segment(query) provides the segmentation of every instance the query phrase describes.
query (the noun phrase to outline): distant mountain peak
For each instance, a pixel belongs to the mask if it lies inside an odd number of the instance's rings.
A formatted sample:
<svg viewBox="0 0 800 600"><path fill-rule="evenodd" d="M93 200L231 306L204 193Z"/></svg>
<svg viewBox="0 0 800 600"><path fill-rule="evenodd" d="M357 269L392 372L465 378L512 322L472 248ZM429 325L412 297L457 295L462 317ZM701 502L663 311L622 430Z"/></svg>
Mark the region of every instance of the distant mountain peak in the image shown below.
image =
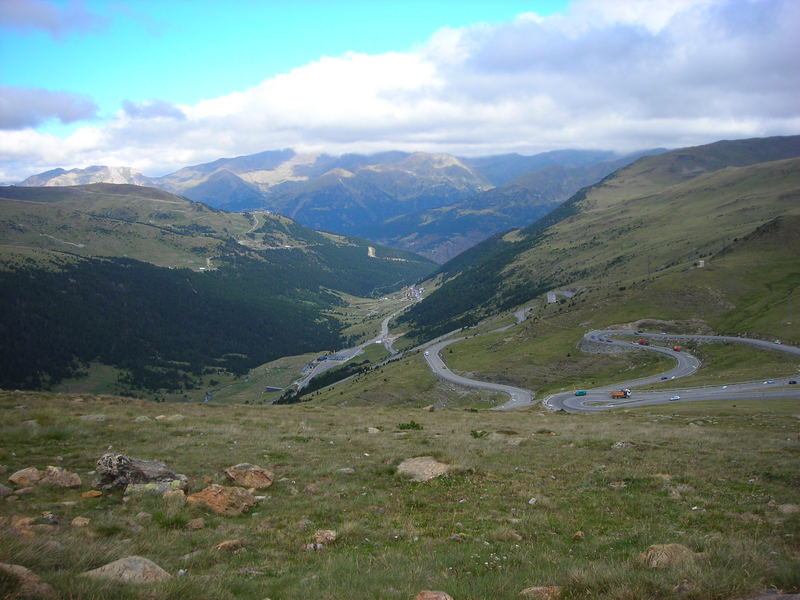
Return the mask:
<svg viewBox="0 0 800 600"><path fill-rule="evenodd" d="M84 168L75 168L68 170L57 168L28 178L19 184L20 186L44 187L82 185L96 183L109 183L143 185L152 185L152 181L146 176L130 167L119 167L99 165L94 165Z"/></svg>

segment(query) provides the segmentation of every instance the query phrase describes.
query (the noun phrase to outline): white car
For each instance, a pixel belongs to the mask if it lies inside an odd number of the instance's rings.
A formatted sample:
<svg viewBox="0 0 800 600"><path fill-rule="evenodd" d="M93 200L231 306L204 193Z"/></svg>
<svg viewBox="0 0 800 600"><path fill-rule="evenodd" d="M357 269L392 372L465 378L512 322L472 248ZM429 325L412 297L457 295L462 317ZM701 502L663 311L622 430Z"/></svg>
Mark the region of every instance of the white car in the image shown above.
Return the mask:
<svg viewBox="0 0 800 600"><path fill-rule="evenodd" d="M669 400L672 401L677 401L681 399L682 398L678 395L672 395Z"/></svg>
<svg viewBox="0 0 800 600"><path fill-rule="evenodd" d="M429 351L425 351L424 354L424 356L427 356L425 357L429 356Z"/></svg>

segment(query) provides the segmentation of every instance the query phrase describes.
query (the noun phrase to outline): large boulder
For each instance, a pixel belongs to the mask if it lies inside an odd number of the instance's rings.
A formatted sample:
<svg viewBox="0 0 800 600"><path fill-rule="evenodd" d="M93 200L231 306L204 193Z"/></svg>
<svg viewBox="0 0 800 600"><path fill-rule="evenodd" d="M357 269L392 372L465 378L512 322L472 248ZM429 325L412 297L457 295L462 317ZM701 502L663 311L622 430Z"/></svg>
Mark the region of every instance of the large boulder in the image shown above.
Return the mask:
<svg viewBox="0 0 800 600"><path fill-rule="evenodd" d="M65 488L71 488L80 487L82 483L80 476L63 468L55 466L47 466L44 476L39 482Z"/></svg>
<svg viewBox="0 0 800 600"><path fill-rule="evenodd" d="M211 485L203 490L187 497L188 503L203 503L217 513L232 516L239 515L256 505L257 501L253 494L244 488L215 485Z"/></svg>
<svg viewBox="0 0 800 600"><path fill-rule="evenodd" d="M8 478L11 483L17 486L25 487L37 484L42 479L42 474L36 467L29 467L15 472Z"/></svg>
<svg viewBox="0 0 800 600"><path fill-rule="evenodd" d="M130 484L137 484L155 482L167 482L178 481L179 485L177 487L184 490L188 489L188 481L185 475L176 473L167 468L163 462L143 460L120 454L106 453L97 460L97 477L93 483L93 487L106 491L114 489L123 489Z"/></svg>
<svg viewBox="0 0 800 600"><path fill-rule="evenodd" d="M414 480L421 482L429 480L447 473L452 466L438 461L435 458L428 456L405 459L398 465L397 470L398 474L409 476Z"/></svg>
<svg viewBox="0 0 800 600"><path fill-rule="evenodd" d="M15 589L9 591L12 593L3 597L8 599L25 598L52 599L56 600L57 596L52 587L46 583L37 575L25 567L18 565L4 563L0 563L0 571L16 579L18 582Z"/></svg>
<svg viewBox="0 0 800 600"><path fill-rule="evenodd" d="M165 581L171 578L170 574L149 559L137 556L129 556L81 574L85 576L98 579L105 579L120 582L141 584Z"/></svg>
<svg viewBox="0 0 800 600"><path fill-rule="evenodd" d="M244 487L262 489L272 485L274 478L274 474L260 466L247 463L241 463L225 469L224 473L228 478L236 484Z"/></svg>

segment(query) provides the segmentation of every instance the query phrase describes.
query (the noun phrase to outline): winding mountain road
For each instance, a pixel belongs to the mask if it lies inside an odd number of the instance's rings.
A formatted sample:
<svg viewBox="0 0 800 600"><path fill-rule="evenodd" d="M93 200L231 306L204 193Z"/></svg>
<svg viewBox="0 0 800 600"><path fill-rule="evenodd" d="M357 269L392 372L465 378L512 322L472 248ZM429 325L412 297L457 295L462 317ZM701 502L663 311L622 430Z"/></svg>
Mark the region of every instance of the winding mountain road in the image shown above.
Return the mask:
<svg viewBox="0 0 800 600"><path fill-rule="evenodd" d="M344 364L359 354L363 352L364 348L371 344L378 343L382 343L388 352L393 356L399 353L392 346L392 340L389 336L389 322L407 308L408 303L384 318L381 324L381 330L379 336L371 339L356 346L349 348L340 350L336 352L337 360L312 361L303 372L303 377L293 382L290 386L295 386L297 390L301 390L307 386L311 379L326 371Z"/></svg>
<svg viewBox="0 0 800 600"><path fill-rule="evenodd" d="M676 401L694 401L745 398L800 398L800 384L789 384L795 378L768 379L764 381L661 391L635 391L630 398L612 400L609 393L614 390L635 388L668 380L672 381L691 375L699 369L701 364L697 358L687 353L663 346L643 345L614 339L610 336L629 335L670 343L690 341L743 343L769 350L780 351L800 356L800 348L755 339L727 336L693 335L636 332L632 330L596 330L585 333L584 342L624 346L626 350L649 351L666 355L675 360L677 364L671 369L662 373L587 390L585 396L575 396L573 392L554 394L545 398L542 403L547 409L571 412L598 412L621 408L661 404ZM445 347L468 337L441 339L430 345L425 353L425 358L433 373L445 380L464 386L508 394L510 399L495 410L505 410L529 406L534 403L535 393L521 388L471 379L452 373L445 364L440 353ZM524 308L514 313L518 324L525 320L526 312ZM491 332L504 331L514 325L498 328Z"/></svg>
<svg viewBox="0 0 800 600"><path fill-rule="evenodd" d="M501 406L495 408L504 410L532 405L534 396L531 392L517 387L471 379L452 373L446 366L440 355L441 350L449 345L465 339L466 336L436 342L425 351L425 359L434 374L448 381L469 387L504 393L510 395L510 400Z"/></svg>
<svg viewBox="0 0 800 600"><path fill-rule="evenodd" d="M628 351L647 351L660 353L675 360L675 367L662 373L587 390L585 395L577 396L572 392L553 394L543 399L542 405L551 410L563 410L567 412L598 412L621 408L662 404L677 401L699 401L720 399L785 398L800 398L800 384L793 384L794 378L767 379L763 381L656 391L633 391L630 398L610 399L610 391L628 389L679 379L695 373L701 366L700 360L690 354L665 346L640 344L615 339L611 336L633 336L670 344L687 341L744 343L767 350L778 351L800 356L800 348L773 342L739 337L725 336L649 333L627 330L594 330L584 334L584 343L589 345L624 347ZM450 371L441 356L441 350L470 336L464 335L454 337L464 330L458 329L399 354L423 351L426 362L433 373L443 379L459 385L509 395L509 400L493 410L507 410L534 405L535 393L518 387L467 378ZM364 346L374 343L382 343L394 358L398 353L393 347L389 332L389 322L408 307L404 306L382 320L380 335L358 346L340 351L343 361L322 361L304 373L304 377L293 384L302 390L311 378L350 359L363 351ZM525 321L531 308L524 308L514 312L515 323L491 330L489 334L505 331Z"/></svg>
<svg viewBox="0 0 800 600"><path fill-rule="evenodd" d="M635 345L638 350L656 352L670 356L677 361L677 365L669 371L655 375L588 390L585 396L575 396L573 391L548 396L542 401L544 406L553 410L564 410L568 412L599 412L613 409L662 404L674 401L699 401L723 399L752 398L772 399L777 398L800 398L800 385L788 383L798 378L766 379L762 381L655 391L633 391L630 398L610 399L610 391L626 388L630 389L663 381L677 379L693 374L700 366L700 360L685 352L679 352L663 346L644 346L634 343L613 339L608 336L625 335L671 343L688 341L744 343L768 350L779 351L800 356L800 348L755 339L727 336L693 335L637 332L632 330L602 330L588 332L584 337L585 341L601 344L610 344L630 348ZM679 400L671 400L677 396Z"/></svg>

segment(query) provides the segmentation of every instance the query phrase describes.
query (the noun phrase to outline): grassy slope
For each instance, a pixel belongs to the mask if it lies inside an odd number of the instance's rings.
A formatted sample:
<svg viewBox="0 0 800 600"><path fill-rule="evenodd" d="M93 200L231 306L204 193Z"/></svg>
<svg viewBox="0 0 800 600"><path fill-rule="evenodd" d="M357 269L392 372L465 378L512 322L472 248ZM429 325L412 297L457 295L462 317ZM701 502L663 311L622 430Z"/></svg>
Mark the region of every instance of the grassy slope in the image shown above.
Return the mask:
<svg viewBox="0 0 800 600"><path fill-rule="evenodd" d="M570 302L548 306L535 305L534 318L523 325L517 333L474 338L454 346L450 367L494 378L506 372L514 382L547 391L559 387L580 386L625 379L633 368L657 373L660 363L655 357L645 358L636 353L614 359L583 354L577 351L577 343L586 330L648 319L672 321L671 332L714 331L729 334L760 335L769 339L782 338L788 343L800 344L800 325L794 320L787 324L787 292L797 290L800 279L800 217L782 217L736 242L708 262L706 268L678 270L619 289L612 286L586 288ZM748 373L754 378L787 374L794 372L796 360L772 353L747 349L704 355L714 372L717 380L738 381ZM681 386L710 381L702 370L696 377L682 381Z"/></svg>
<svg viewBox="0 0 800 600"><path fill-rule="evenodd" d="M506 272L517 271L510 279L540 277L550 274L554 277L568 278L571 285L592 284L610 280L622 283L654 271L676 267L682 268L698 259L713 255L732 242L780 215L800 215L800 158L786 161L726 169L692 179L658 191L642 187L635 177L621 175L593 190L581 204L581 213L567 219L548 231L545 241L520 255Z"/></svg>
<svg viewBox="0 0 800 600"><path fill-rule="evenodd" d="M216 348L217 338L225 338L226 353L242 353L251 364L280 356L282 341L286 355L336 345L337 318L324 312L336 306L335 296L321 287L359 295L381 293L417 279L432 268L431 262L406 252L380 247L367 241L310 230L286 218L266 213L230 214L151 188L101 184L60 188L4 188L0 190L0 272L5 286L3 300L17 311L9 321L18 328L5 331L9 353L22 356L14 346L25 339L30 357L43 354L30 344L43 343L46 336L35 328L44 314L53 321L52 314L38 305L68 291L70 301L57 304L61 317L55 319L59 354L51 352L34 373L5 378L18 388L72 375L77 367L69 363L73 355L86 364L97 360L122 367L120 356L112 359L90 349L100 343L90 327L74 327L94 311L113 320L103 333L114 330L113 315L119 314L118 322L156 321L164 316L163 295L170 310L190 307L194 312L183 311L180 325L174 319L136 332L149 338L134 348L148 346L146 355L133 349L130 353L137 365L163 355L175 369L185 360L176 349L175 336L201 329L186 321L202 324L208 344L196 340L182 349ZM260 350L254 357L254 344L238 349L234 342L245 334L261 335ZM84 389L92 389L109 378L94 367ZM101 271L103 288L82 289L85 282L95 277ZM203 304L226 307L211 315L203 314ZM173 266L212 271L204 274L172 270ZM136 264L100 259L109 256L138 260ZM216 372L202 382L212 388L211 380L226 376ZM142 277L162 282L141 288ZM197 357L193 361L194 376L200 376ZM375 258L368 255L369 246L375 246ZM357 338L363 331L344 332ZM36 286L35 298L25 296ZM142 385L143 377L136 375L136 385ZM116 333L119 340L131 334ZM183 376L176 371L172 382ZM35 276L46 268L47 276ZM253 315L254 305L262 312Z"/></svg>
<svg viewBox="0 0 800 600"><path fill-rule="evenodd" d="M800 592L795 538L800 527L800 515L783 513L778 506L800 503L800 458L795 437L797 401L749 402L679 405L581 417L547 414L533 410L512 413L315 407L307 405L268 408L197 405L180 406L185 421L133 423L135 416L176 412L162 405L124 400L0 393L1 462L13 470L57 464L79 472L85 484L74 492L39 487L23 501L1 503L0 517L35 516L50 510L60 519L58 527L35 526L33 536L17 536L6 525L0 531L4 561L27 566L55 587L61 597L198 599L411 598L421 589L443 589L456 598L514 599L526 586L564 585L564 599L680 598L676 585L691 584L690 598L742 599L769 587ZM260 505L241 517L220 517L201 507L146 497L123 503L119 495L83 500L95 459L111 444L118 451L142 458L165 460L169 467L188 475L193 490L202 489L204 476L223 484L222 468L243 461L272 468L277 479ZM117 585L76 577L82 572L130 554L148 557L173 574L187 568L187 575L151 586ZM651 544L679 542L702 554L696 564L660 570L645 569L636 556ZM431 454L458 467L450 476L419 485L393 474L403 458ZM302 552L316 529L337 529L340 538L321 553ZM225 539L241 539L246 551L237 554L214 551L214 546ZM107 414L105 423L83 423L81 414ZM205 529L188 531L187 521L203 516ZM75 516L90 517L88 528L69 527ZM424 429L404 432L397 425L414 420ZM629 450L611 449L619 439L636 444ZM382 433L366 434L366 427L382 428ZM350 476L337 471L343 467L355 468Z"/></svg>
<svg viewBox="0 0 800 600"><path fill-rule="evenodd" d="M733 241L781 214L799 214L800 158L725 168L724 164L743 164L783 153L800 152L794 137L785 149L780 139L758 140L744 153L747 144L724 143L643 159L578 194L543 221L521 231L515 237L497 236L440 269L453 278L406 317L417 336L434 335L534 297L545 290L560 286L626 284L653 273L683 268L697 259L709 257Z"/></svg>
<svg viewBox="0 0 800 600"><path fill-rule="evenodd" d="M160 266L198 269L208 267L206 258L214 258L222 251L222 235L241 236L253 225L245 214L225 213L152 188L96 184L92 185L57 188L0 188L0 208L2 241L5 253L16 246L31 247L86 256L125 256Z"/></svg>
<svg viewBox="0 0 800 600"><path fill-rule="evenodd" d="M125 185L94 184L85 186L38 188L10 187L0 189L0 247L5 255L21 247L64 252L85 256L122 256L165 267L201 269L217 267L216 259L236 253L259 254L260 259L280 264L285 254L299 251L308 257L310 264L321 263L326 269L346 272L351 263L358 263L358 268L374 276L376 285L390 285L403 278L412 281L430 270L432 263L410 253L382 247L368 241L313 231L285 217L265 212L249 213L227 213L156 189ZM371 245L377 247L377 259L366 261L367 249ZM380 270L388 274L381 278Z"/></svg>

